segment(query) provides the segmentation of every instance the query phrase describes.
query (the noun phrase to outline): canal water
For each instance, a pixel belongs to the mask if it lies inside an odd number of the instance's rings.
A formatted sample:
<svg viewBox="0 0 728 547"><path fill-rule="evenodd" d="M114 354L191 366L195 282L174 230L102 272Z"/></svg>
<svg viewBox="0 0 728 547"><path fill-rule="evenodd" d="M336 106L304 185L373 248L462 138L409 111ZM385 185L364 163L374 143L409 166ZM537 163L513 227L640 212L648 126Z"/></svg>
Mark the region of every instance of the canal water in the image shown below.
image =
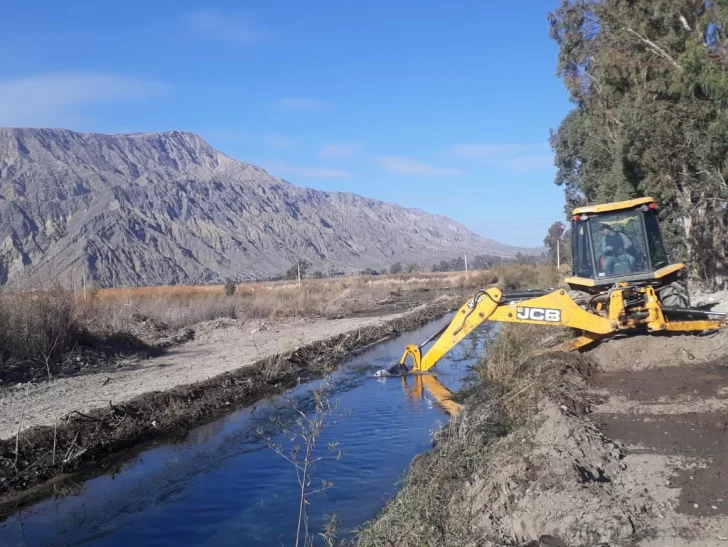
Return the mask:
<svg viewBox="0 0 728 547"><path fill-rule="evenodd" d="M321 380L304 384L286 394L246 408L193 430L182 442L154 446L132 457L115 474L96 477L70 490L62 496L37 503L0 523L0 546L286 546L294 544L300 495L295 467L271 448L271 443L280 445L287 456L291 447L290 432L296 430L297 411L311 414L313 389L320 387ZM431 448L431 433L449 418L437 401L412 377L374 377L375 372L396 362L407 343L420 343L449 320L449 316L417 330L391 339L355 356L328 379L331 390L330 400L336 407L319 439L314 457L322 457L312 474L312 490L326 481L329 487L308 497L309 530L315 534L334 513L340 524L339 537L351 537L359 525L374 517L394 494L413 457ZM470 367L483 352L487 332L482 328L472 334L435 367L438 381L452 391L458 391L471 374Z"/></svg>

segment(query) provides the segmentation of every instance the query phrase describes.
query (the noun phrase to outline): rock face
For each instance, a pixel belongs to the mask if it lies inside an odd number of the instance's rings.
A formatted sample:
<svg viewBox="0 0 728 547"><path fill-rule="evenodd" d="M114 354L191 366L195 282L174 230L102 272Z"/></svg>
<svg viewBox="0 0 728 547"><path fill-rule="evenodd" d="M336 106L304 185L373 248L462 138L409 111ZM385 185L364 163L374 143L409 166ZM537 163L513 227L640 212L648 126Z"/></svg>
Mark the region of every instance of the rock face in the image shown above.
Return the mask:
<svg viewBox="0 0 728 547"><path fill-rule="evenodd" d="M260 168L233 159L217 151L197 135L181 132L117 135L92 134L50 129L0 129L0 284L19 283L34 285L58 281L64 284L81 279L84 271L95 286L116 286L216 282L225 278L258 279L281 273L298 259L310 260L313 269L351 271L367 267L382 268L396 261L422 261L427 263L454 258L463 252L509 256L525 249L509 247L481 237L448 218L347 193L325 192L296 186L272 176Z"/></svg>

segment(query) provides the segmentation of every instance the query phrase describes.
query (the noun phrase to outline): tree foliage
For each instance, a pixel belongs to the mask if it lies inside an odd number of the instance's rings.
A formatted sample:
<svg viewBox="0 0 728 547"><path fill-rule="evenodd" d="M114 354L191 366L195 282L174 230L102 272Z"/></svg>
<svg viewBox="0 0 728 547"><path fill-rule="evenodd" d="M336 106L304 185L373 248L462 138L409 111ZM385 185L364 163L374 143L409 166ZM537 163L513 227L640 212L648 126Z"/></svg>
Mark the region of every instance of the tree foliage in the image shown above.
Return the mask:
<svg viewBox="0 0 728 547"><path fill-rule="evenodd" d="M390 266L389 271L390 274L399 274L403 272L403 266L401 262L396 262Z"/></svg>
<svg viewBox="0 0 728 547"><path fill-rule="evenodd" d="M300 267L300 276L302 279L305 278L307 273L311 266L311 263L304 259L296 262L286 271L284 278L287 280L294 280L298 279L299 271Z"/></svg>
<svg viewBox="0 0 728 547"><path fill-rule="evenodd" d="M224 292L226 296L233 296L235 293L237 288L236 284L234 280L230 278L227 278L225 283L224 286Z"/></svg>
<svg viewBox="0 0 728 547"><path fill-rule="evenodd" d="M548 261L552 264L556 264L558 251L561 265L570 261L570 230L563 222L557 221L552 224L549 228L543 242L547 250Z"/></svg>
<svg viewBox="0 0 728 547"><path fill-rule="evenodd" d="M550 17L551 36L560 46L558 71L575 106L551 137L557 168L556 183L564 187L568 208L589 203L615 201L651 194L662 206L663 229L676 259L689 259L699 277L714 279L721 274L726 257L727 186L728 120L728 67L725 54L728 0L565 0Z"/></svg>

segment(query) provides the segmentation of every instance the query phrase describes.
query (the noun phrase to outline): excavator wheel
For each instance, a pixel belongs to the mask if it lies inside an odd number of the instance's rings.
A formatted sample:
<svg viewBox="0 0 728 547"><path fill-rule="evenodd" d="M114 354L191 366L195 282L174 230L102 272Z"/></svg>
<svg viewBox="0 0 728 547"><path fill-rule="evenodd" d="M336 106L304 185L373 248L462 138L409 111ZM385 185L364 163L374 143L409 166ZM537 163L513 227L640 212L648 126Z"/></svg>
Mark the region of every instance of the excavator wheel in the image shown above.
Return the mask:
<svg viewBox="0 0 728 547"><path fill-rule="evenodd" d="M669 307L686 308L690 308L690 301L688 287L686 281L680 279L676 279L661 287L657 290L658 296L663 306Z"/></svg>

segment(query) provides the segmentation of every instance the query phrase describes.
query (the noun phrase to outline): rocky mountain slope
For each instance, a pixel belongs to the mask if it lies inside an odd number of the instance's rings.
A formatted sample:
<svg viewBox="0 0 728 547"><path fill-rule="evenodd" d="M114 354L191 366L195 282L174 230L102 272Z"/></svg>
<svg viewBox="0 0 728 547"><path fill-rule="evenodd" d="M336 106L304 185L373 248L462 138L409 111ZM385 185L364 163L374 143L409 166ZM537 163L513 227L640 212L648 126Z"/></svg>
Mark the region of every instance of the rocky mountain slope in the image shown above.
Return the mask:
<svg viewBox="0 0 728 547"><path fill-rule="evenodd" d="M511 256L524 249L509 247L481 237L448 218L347 193L325 192L296 186L272 176L260 168L233 159L217 151L197 135L181 132L117 135L88 134L56 129L0 129L0 284L19 283L34 285L56 281L64 283L80 279L84 271L96 286L214 282L225 278L254 279L281 273L297 259L309 259L314 269L351 271L367 267L381 268L399 260L432 262L457 256L463 252Z"/></svg>

